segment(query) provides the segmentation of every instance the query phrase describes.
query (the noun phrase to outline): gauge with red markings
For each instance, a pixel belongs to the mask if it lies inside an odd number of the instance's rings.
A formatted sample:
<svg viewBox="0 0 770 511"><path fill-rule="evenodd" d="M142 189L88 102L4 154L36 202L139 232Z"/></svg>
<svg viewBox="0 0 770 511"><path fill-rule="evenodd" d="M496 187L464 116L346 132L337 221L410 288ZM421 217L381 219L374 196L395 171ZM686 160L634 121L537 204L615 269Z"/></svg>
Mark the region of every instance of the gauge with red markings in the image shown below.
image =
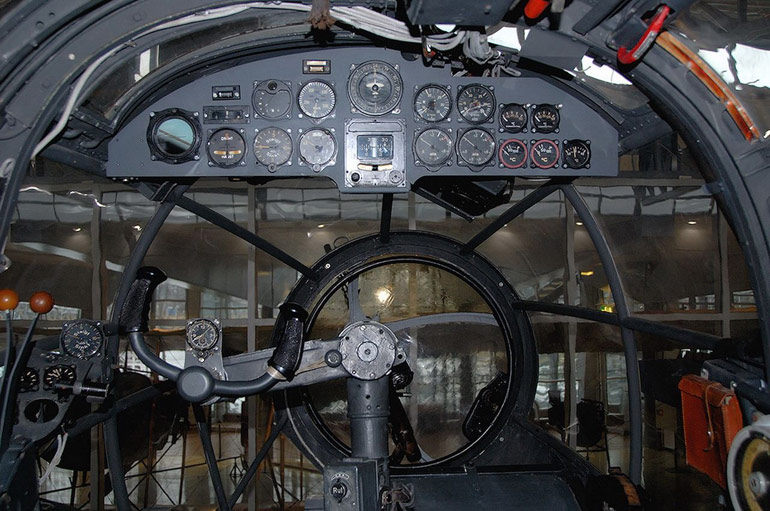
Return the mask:
<svg viewBox="0 0 770 511"><path fill-rule="evenodd" d="M551 140L545 139L534 142L530 151L530 157L532 164L536 167L543 169L548 169L554 167L559 162L560 152L557 143Z"/></svg>
<svg viewBox="0 0 770 511"><path fill-rule="evenodd" d="M527 158L527 149L525 144L521 140L515 139L509 139L502 142L499 149L498 155L501 165L507 168L512 169L520 168L525 165Z"/></svg>

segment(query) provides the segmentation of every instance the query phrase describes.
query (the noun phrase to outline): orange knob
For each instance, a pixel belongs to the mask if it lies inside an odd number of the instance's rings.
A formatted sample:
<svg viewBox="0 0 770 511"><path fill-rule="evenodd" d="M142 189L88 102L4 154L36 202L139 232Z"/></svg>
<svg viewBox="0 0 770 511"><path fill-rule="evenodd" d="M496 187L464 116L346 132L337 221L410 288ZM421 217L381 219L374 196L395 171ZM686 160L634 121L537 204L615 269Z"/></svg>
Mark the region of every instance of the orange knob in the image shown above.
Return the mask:
<svg viewBox="0 0 770 511"><path fill-rule="evenodd" d="M13 310L18 306L19 300L18 294L14 291L10 289L2 289L0 292L0 311L4 311Z"/></svg>
<svg viewBox="0 0 770 511"><path fill-rule="evenodd" d="M53 308L54 304L54 299L50 294L46 292L41 291L33 294L30 298L30 308L35 312L40 314L44 314L49 312Z"/></svg>
<svg viewBox="0 0 770 511"><path fill-rule="evenodd" d="M551 0L529 0L526 5L524 12L526 17L531 20L534 20L540 17L549 5Z"/></svg>

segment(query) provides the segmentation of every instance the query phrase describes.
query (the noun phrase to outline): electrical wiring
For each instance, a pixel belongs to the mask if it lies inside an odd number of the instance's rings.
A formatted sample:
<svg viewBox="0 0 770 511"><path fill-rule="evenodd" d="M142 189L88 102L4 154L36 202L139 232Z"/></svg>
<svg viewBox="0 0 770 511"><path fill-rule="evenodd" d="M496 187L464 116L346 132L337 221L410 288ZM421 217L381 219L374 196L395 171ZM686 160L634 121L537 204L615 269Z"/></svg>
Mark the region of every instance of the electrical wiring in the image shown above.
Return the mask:
<svg viewBox="0 0 770 511"><path fill-rule="evenodd" d="M79 77L72 88L62 113L54 127L40 141L35 147L32 154L32 160L64 131L72 113L79 105L83 91L94 73L103 63L123 50L134 46L134 41L160 31L200 22L232 16L251 9L277 9L310 12L311 6L302 4L277 1L279 2L253 2L207 10L163 23L137 34L131 40L114 47L100 56L89 65ZM412 35L406 23L361 6L346 7L335 6L330 9L330 14L339 21L360 30L392 40L423 45L423 38ZM449 51L462 44L465 54L477 63L487 63L494 55L486 40L486 35L482 38L480 33L472 31L459 31L455 33L424 36L425 42L431 47L439 51Z"/></svg>
<svg viewBox="0 0 770 511"><path fill-rule="evenodd" d="M59 463L63 454L68 438L68 433L63 433L57 437L57 448L54 455L50 461L45 471L39 480L39 486L42 487L45 482L51 474L53 470Z"/></svg>

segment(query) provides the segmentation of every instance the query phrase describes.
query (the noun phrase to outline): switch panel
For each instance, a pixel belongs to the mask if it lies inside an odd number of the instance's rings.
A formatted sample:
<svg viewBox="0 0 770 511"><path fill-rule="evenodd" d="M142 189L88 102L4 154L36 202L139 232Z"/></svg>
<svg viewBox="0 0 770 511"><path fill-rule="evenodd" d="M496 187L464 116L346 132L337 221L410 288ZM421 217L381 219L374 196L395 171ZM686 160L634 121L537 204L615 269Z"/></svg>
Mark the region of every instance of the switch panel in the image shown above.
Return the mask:
<svg viewBox="0 0 770 511"><path fill-rule="evenodd" d="M373 460L347 459L338 464L327 466L324 471L324 511L367 511L379 509L378 495L379 491L377 462Z"/></svg>

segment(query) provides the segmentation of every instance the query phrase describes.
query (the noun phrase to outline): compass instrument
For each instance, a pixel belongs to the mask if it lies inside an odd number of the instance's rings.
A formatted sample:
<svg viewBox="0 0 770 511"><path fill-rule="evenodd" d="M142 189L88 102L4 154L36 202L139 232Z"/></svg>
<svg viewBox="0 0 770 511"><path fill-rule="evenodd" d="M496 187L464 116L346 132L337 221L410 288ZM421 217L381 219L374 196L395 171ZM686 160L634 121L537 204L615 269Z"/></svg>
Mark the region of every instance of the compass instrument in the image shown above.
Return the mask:
<svg viewBox="0 0 770 511"><path fill-rule="evenodd" d="M354 68L350 76L348 84L348 93L352 106L358 111L366 115L375 116L383 115L395 110L401 99L403 91L403 84L401 76L395 67L385 62L379 61L368 61Z"/></svg>

